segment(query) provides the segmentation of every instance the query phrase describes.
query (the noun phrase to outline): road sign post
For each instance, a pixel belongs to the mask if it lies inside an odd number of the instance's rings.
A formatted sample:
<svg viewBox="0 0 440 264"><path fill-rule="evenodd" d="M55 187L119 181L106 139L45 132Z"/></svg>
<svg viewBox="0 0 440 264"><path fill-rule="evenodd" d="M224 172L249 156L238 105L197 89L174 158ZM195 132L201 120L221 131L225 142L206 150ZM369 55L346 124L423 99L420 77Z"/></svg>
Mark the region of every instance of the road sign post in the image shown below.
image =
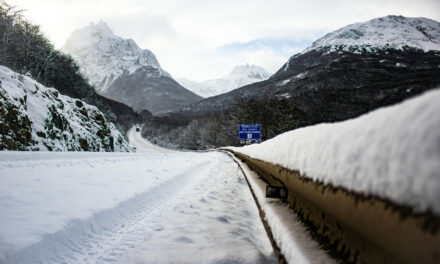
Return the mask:
<svg viewBox="0 0 440 264"><path fill-rule="evenodd" d="M262 141L261 140L261 125L259 124L240 124L239 127L239 139L242 144L258 142Z"/></svg>

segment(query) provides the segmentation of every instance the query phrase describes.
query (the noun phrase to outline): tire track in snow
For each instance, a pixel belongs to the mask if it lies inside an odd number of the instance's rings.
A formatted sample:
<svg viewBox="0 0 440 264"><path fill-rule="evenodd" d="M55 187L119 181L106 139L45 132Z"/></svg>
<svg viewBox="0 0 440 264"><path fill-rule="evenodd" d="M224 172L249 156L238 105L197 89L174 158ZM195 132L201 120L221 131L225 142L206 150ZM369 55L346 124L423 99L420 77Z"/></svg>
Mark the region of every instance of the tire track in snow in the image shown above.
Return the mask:
<svg viewBox="0 0 440 264"><path fill-rule="evenodd" d="M208 175L213 163L205 161L159 185L135 197L121 203L117 207L105 210L94 215L90 220L74 220L65 228L53 234L48 235L41 241L15 253L14 255L6 256L6 263L107 263L114 262L125 253L127 249L133 248L137 243L147 240L155 228L154 215L160 214L160 208L173 203L179 196L183 192L201 177Z"/></svg>
<svg viewBox="0 0 440 264"><path fill-rule="evenodd" d="M213 165L208 174L195 184L191 186L191 190L176 201L172 203L172 208L156 218L159 228L158 232L153 232L150 240L137 245L135 249L129 251L118 263L152 263L156 264L181 263L224 263L259 264L278 263L258 215L258 211L246 182L237 166L228 156L219 153L203 154L210 155L213 160Z"/></svg>

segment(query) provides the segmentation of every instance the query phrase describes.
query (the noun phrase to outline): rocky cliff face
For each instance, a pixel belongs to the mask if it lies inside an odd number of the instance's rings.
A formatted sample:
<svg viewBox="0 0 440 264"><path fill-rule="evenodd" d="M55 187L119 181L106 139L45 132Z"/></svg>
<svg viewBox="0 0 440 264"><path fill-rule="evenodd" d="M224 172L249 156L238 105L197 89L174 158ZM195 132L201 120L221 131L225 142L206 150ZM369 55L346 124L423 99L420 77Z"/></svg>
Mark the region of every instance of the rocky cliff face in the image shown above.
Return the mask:
<svg viewBox="0 0 440 264"><path fill-rule="evenodd" d="M71 55L79 64L83 73L95 87L97 93L108 98L125 104L137 111L147 110L153 113L165 112L180 108L187 104L194 103L202 98L184 88L174 81L170 74L162 69L154 54L147 49L141 50L132 39L123 39L113 34L110 28L103 21L73 32L67 40L63 50ZM129 86L124 84L130 82Z"/></svg>
<svg viewBox="0 0 440 264"><path fill-rule="evenodd" d="M55 151L129 151L128 144L113 123L107 121L103 113L95 107L77 99L62 95L55 89L46 87L26 76L20 75L5 67L0 66L0 150L32 150Z"/></svg>

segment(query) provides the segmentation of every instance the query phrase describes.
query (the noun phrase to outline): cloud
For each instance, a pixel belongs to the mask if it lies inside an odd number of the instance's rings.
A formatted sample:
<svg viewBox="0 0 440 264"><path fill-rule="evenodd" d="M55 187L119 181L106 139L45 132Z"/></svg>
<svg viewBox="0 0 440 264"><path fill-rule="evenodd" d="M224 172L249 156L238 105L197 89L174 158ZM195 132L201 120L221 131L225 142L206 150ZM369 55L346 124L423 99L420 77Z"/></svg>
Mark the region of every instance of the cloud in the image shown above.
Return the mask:
<svg viewBox="0 0 440 264"><path fill-rule="evenodd" d="M286 57L301 51L313 43L311 40L296 40L285 38L264 38L262 39L257 39L246 42L237 42L228 44L218 48L218 52L227 56L235 56L239 53L247 51L270 50L275 54Z"/></svg>

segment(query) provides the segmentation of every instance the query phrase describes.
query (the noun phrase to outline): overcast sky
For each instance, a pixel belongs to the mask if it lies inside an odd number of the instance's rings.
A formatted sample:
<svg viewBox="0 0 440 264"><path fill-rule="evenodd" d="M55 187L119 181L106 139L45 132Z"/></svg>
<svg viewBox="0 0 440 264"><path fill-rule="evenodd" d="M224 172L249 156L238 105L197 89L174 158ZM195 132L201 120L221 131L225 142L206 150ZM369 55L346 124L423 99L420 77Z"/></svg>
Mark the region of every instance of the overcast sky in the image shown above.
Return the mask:
<svg viewBox="0 0 440 264"><path fill-rule="evenodd" d="M425 17L440 21L440 0L434 0L330 0L309 0L303 1L287 0L104 0L6 0L6 2L24 9L26 17L33 22L40 25L47 36L60 49L69 35L74 30L102 20L108 24L115 34L125 38L133 38L142 49L150 49L157 57L161 66L175 77L200 81L220 77L228 73L235 65L249 63L258 65L273 73L284 64L289 57L310 45L313 41L327 33L351 23L360 22L391 14L415 17Z"/></svg>

